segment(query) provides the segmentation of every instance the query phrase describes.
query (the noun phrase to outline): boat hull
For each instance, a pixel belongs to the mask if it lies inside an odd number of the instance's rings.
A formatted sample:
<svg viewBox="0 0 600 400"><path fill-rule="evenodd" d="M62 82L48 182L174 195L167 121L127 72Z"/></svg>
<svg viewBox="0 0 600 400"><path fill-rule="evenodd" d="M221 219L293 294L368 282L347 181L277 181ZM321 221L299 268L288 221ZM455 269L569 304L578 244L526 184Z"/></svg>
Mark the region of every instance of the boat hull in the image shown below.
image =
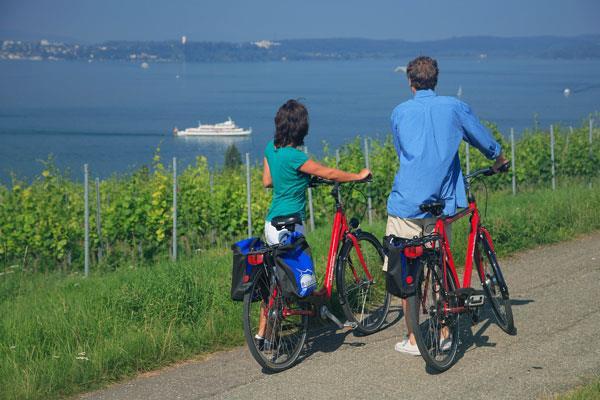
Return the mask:
<svg viewBox="0 0 600 400"><path fill-rule="evenodd" d="M238 132L197 132L186 130L180 131L176 131L175 134L177 136L199 136L220 137L243 136L247 136L251 134L253 130L249 129L250 130L245 130Z"/></svg>

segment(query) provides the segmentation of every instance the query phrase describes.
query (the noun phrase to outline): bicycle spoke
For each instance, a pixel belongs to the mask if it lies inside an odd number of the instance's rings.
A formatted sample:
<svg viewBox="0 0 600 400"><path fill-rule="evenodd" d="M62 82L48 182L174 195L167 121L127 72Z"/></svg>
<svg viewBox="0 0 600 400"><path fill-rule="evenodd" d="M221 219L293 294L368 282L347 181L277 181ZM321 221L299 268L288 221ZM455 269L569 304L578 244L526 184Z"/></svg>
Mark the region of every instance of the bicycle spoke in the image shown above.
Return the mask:
<svg viewBox="0 0 600 400"><path fill-rule="evenodd" d="M438 265L428 262L426 266L426 273L421 277L415 296L409 297L409 325L413 327L416 341L422 356L428 365L439 372L451 367L456 354L459 338L459 314L445 311L457 307L457 298L449 295L457 286L451 274L446 279L442 280ZM446 339L451 340L447 349L442 348L442 344Z"/></svg>
<svg viewBox="0 0 600 400"><path fill-rule="evenodd" d="M495 253L492 249L485 236L480 236L477 249L479 256L475 258L482 278L482 285L497 321L501 329L510 334L515 332L512 310L510 300L506 288Z"/></svg>
<svg viewBox="0 0 600 400"><path fill-rule="evenodd" d="M251 291L244 297L244 331L248 345L253 356L261 366L272 371L280 371L290 367L297 360L304 343L308 326L308 315L293 314L284 317L284 310L302 310L302 306L296 303L297 299L287 299L282 297L282 292L275 281L271 283L267 274L261 271L253 284ZM259 331L259 323L261 319L260 313L266 314L263 320L266 325L263 335L262 345L254 337ZM272 288L266 290L265 285Z"/></svg>

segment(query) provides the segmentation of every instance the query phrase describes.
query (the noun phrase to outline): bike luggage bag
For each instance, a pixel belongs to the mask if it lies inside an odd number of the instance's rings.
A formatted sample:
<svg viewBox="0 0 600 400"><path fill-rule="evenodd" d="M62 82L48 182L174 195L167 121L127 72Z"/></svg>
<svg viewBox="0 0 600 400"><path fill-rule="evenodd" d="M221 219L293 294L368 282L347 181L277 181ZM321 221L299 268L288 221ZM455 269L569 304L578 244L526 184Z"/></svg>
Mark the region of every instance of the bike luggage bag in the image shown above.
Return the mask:
<svg viewBox="0 0 600 400"><path fill-rule="evenodd" d="M275 260L277 265L276 274L282 288L284 296L291 296L304 297L309 295L313 292L317 285L314 270L314 265L309 245L304 236L298 232L291 232L282 242L283 246L277 250Z"/></svg>
<svg viewBox="0 0 600 400"><path fill-rule="evenodd" d="M233 244L231 247L233 255L232 266L231 295L231 299L234 301L242 301L246 290L248 289L252 281L251 279L254 266L250 264L247 259L248 253L261 248L264 247L264 243L258 237L252 237Z"/></svg>
<svg viewBox="0 0 600 400"><path fill-rule="evenodd" d="M386 273L386 288L389 293L397 297L406 298L415 294L417 286L417 282L422 269L421 262L422 246L407 246L408 239L400 238L394 235L384 236L383 246L388 258L388 265Z"/></svg>

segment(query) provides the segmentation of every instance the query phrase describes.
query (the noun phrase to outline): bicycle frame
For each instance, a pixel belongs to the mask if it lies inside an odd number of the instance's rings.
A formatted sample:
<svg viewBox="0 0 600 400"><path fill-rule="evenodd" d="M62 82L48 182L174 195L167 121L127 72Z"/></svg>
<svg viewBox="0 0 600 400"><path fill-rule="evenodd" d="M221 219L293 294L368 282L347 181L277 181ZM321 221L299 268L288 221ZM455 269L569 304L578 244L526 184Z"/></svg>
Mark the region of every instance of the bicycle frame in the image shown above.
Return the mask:
<svg viewBox="0 0 600 400"><path fill-rule="evenodd" d="M453 365L459 355L459 347L466 345L460 338L462 334L461 320L475 324L480 320L483 306L489 304L500 328L508 334L515 334L514 319L506 285L501 273L489 232L482 226L481 215L475 200L475 195L470 192L471 183L479 176L490 176L500 172L506 172L509 164L505 163L497 167L484 168L466 176L465 182L468 204L466 208L457 210L454 215L443 216L444 203L443 199L421 204L419 209L435 216L435 226L432 234L405 241L404 256L409 257L411 251L406 251L412 247L423 252L424 256L413 268L414 274L418 273L417 291L408 297L408 327L413 333L419 352L428 367L437 372L444 372ZM462 284L459 280L449 241L449 225L469 215L469 228ZM481 285L481 289L472 286L472 276L475 268Z"/></svg>
<svg viewBox="0 0 600 400"><path fill-rule="evenodd" d="M466 288L471 287L471 278L473 270L473 264L475 260L475 256L480 256L479 254L475 254L476 242L479 235L484 234L493 248L491 236L487 230L481 226L481 221L479 212L475 200L470 197L468 207L460 211L454 215L446 218L437 218L435 226L435 230L442 238L443 248L444 280L446 280L445 274L449 268L459 287ZM465 265L462 286L460 284L445 228L446 224L450 224L470 214L470 230L468 238L467 251L465 259ZM483 271L477 271L481 274Z"/></svg>
<svg viewBox="0 0 600 400"><path fill-rule="evenodd" d="M330 245L328 253L326 272L323 286L326 291L327 298L331 298L334 272L337 261L337 255L343 239L348 238L352 241L357 253L359 261L368 279L372 281L372 276L366 265L364 258L356 237L351 231L346 217L343 208L339 192L339 184L335 183L331 193L336 202L335 206L336 210L333 221ZM359 277L353 269L353 275L358 283Z"/></svg>
<svg viewBox="0 0 600 400"><path fill-rule="evenodd" d="M348 223L339 194L339 184L335 182L332 194L336 201L335 206L336 210L333 221L330 244L328 254L326 270L323 286L319 291L321 293L315 296L323 296L330 300L332 294L333 282L336 264L338 260L338 253L341 245L347 237L351 240L357 253L358 259L365 273L367 279L372 280L373 279L364 259L360 246L356 237L352 232ZM284 316L306 314L308 311L298 310L284 310ZM353 270L354 279L358 282L360 279L355 270Z"/></svg>
<svg viewBox="0 0 600 400"><path fill-rule="evenodd" d="M341 204L337 204L332 229L330 245L328 254L327 265L324 283L324 288L326 289L327 297L331 297L333 282L334 271L337 260L337 254L343 238L350 238L357 252L358 258L363 268L368 279L372 281L372 276L366 265L363 255L355 235L350 231L348 223ZM353 272L354 276L357 281L359 280L358 276L354 270Z"/></svg>

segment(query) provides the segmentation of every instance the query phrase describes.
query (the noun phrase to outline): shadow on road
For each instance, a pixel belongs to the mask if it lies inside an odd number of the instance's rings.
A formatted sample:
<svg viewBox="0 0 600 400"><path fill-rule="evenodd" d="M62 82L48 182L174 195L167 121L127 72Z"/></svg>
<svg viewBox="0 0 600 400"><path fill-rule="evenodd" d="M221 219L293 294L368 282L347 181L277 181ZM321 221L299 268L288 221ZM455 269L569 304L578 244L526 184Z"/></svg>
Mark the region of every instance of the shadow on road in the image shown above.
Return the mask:
<svg viewBox="0 0 600 400"><path fill-rule="evenodd" d="M357 331L349 329L345 330L339 330L333 325L328 323L324 326L322 322L313 322L309 330L305 345L305 348L299 358L298 363L302 363L306 359L317 353L328 353L333 352L344 346L351 347L361 347L367 345L363 339L366 336ZM403 312L401 306L397 305L390 305L388 315L382 326L378 332L388 329L399 321L403 316Z"/></svg>
<svg viewBox="0 0 600 400"><path fill-rule="evenodd" d="M490 337L484 334L490 326L496 323L496 319L491 308L488 303L480 312L477 323L473 324L468 314L464 314L462 317L460 335L460 344L458 348L454 364L458 363L466 353L476 348L483 347L496 347L496 342L490 342ZM535 301L532 299L510 299L511 306L524 306ZM440 373L426 366L426 372L433 375ZM517 329L519 321L515 320L515 329Z"/></svg>

